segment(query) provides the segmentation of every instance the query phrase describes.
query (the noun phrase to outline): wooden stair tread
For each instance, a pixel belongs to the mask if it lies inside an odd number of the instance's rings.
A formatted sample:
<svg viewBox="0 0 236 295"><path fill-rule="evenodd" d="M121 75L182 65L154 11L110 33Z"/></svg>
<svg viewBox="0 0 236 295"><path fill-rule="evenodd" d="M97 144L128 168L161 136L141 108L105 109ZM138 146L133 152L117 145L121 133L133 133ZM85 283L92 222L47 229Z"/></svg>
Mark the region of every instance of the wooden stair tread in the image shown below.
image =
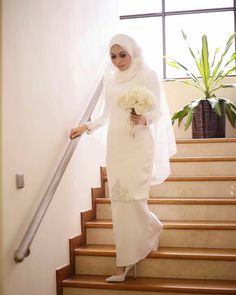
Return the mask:
<svg viewBox="0 0 236 295"><path fill-rule="evenodd" d="M236 249L217 249L195 248L171 247L161 247L157 249L159 250L151 251L148 257L151 258L158 258L183 259L187 258L188 259L192 259L217 260L225 260L236 261ZM86 245L74 250L74 254L77 255L102 256L115 256L116 254L115 245L111 245L89 244L91 245Z"/></svg>
<svg viewBox="0 0 236 295"><path fill-rule="evenodd" d="M223 143L236 142L236 138L203 138L195 139L189 138L191 139L178 138L180 139L176 139L176 143L179 144L189 144L206 143Z"/></svg>
<svg viewBox="0 0 236 295"><path fill-rule="evenodd" d="M187 157L188 156L184 157L180 156L178 157L172 157L170 158L170 162L221 162L236 161L236 156L205 156Z"/></svg>
<svg viewBox="0 0 236 295"><path fill-rule="evenodd" d="M62 284L65 287L83 288L119 290L147 291L154 291L158 292L162 291L167 292L198 293L221 294L236 294L236 281L222 280L213 280L191 279L180 279L158 278L153 278L139 277L135 279L131 277L127 277L126 281L119 283L106 283L105 280L106 276L94 275L76 275L72 277L63 281Z"/></svg>
<svg viewBox="0 0 236 295"><path fill-rule="evenodd" d="M166 181L236 181L236 176L171 176L167 178Z"/></svg>
<svg viewBox="0 0 236 295"><path fill-rule="evenodd" d="M236 228L236 221L184 221L179 220L177 221L170 221L164 220L166 221L160 221L164 224L164 229L200 229L207 230L205 229L220 230L235 230ZM89 228L112 228L112 221L107 219L105 220L97 220L86 222L86 227Z"/></svg>
<svg viewBox="0 0 236 295"><path fill-rule="evenodd" d="M199 156L174 156L170 158L170 162L221 162L236 161L236 155L234 156L230 155L230 156L215 155L209 156L210 155L206 156L201 155ZM105 169L106 169L106 167L102 167Z"/></svg>
<svg viewBox="0 0 236 295"><path fill-rule="evenodd" d="M159 198L153 198L153 197L148 199L148 204L184 204L209 205L232 205L236 204L236 198L187 198L178 198L174 197L170 198L165 197ZM110 199L106 197L102 198L96 198L96 204L110 204Z"/></svg>
<svg viewBox="0 0 236 295"><path fill-rule="evenodd" d="M169 176L165 181L165 182L178 181L236 181L236 176ZM107 182L108 181L107 176L108 175L104 175L103 180Z"/></svg>

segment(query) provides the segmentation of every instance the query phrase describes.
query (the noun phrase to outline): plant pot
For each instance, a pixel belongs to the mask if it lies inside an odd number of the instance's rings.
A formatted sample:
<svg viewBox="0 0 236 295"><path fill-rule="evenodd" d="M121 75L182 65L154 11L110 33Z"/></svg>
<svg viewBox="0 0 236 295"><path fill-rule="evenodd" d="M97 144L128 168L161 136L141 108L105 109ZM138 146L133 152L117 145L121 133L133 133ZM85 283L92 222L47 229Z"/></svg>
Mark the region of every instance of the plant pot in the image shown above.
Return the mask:
<svg viewBox="0 0 236 295"><path fill-rule="evenodd" d="M221 138L225 137L225 105L224 101L220 101L221 110L222 114L221 116L218 116L212 108L210 104L207 100L202 100L199 104L195 109L193 114L192 129L192 137L195 138Z"/></svg>

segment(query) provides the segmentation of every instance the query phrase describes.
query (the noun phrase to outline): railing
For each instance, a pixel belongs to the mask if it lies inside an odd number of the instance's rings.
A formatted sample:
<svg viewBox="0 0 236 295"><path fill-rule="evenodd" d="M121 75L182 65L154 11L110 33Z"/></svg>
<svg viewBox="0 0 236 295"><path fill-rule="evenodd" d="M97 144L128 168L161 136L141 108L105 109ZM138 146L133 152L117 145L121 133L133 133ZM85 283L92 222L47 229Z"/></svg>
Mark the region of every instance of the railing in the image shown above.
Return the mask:
<svg viewBox="0 0 236 295"><path fill-rule="evenodd" d="M76 139L71 140L61 160L58 165L54 174L49 184L34 216L18 248L15 253L14 259L18 263L22 262L30 253L30 246L39 227L50 203L59 184L61 179L72 156L80 140L80 137L74 138ZM94 109L101 94L103 84L103 80L101 80L87 108L79 124L80 125L84 123L89 120Z"/></svg>

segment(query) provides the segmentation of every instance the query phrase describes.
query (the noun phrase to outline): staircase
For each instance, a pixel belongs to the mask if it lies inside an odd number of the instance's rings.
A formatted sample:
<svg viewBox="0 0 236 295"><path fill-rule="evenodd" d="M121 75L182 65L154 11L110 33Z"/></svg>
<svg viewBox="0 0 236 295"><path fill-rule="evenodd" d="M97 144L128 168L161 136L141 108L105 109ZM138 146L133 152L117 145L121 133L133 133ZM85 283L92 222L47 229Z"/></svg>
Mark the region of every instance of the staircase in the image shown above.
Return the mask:
<svg viewBox="0 0 236 295"><path fill-rule="evenodd" d="M157 215L164 225L160 240L160 248L156 251L152 251L146 259L137 264L137 279L134 280L132 270L126 281L122 283L107 283L103 280L115 271L115 249L112 233L111 210L108 195L106 173L105 168L101 168L101 188L92 188L92 209L82 214L82 234L70 240L70 264L57 270L57 284L58 295L118 295L140 295L155 294L160 295L197 294L201 295L216 294L236 294L236 139L200 139L178 140L178 154L171 159L172 175L162 184L151 188L149 203L150 209Z"/></svg>

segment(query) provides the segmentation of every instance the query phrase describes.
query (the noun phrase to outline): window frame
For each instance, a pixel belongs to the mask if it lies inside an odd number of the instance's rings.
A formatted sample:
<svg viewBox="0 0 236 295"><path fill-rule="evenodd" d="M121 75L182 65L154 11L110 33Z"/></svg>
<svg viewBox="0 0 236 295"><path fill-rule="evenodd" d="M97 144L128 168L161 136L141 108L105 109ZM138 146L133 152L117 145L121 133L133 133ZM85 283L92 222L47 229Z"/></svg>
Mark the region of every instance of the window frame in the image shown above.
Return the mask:
<svg viewBox="0 0 236 295"><path fill-rule="evenodd" d="M193 14L207 13L220 12L225 12L230 11L234 13L234 32L236 32L236 0L233 0L233 7L212 8L200 9L186 10L170 11L166 11L165 8L165 1L167 0L162 0L162 11L157 13L134 14L122 15L120 15L120 20L131 19L142 18L157 17L161 17L162 19L162 39L163 41L162 46L162 50L163 56L166 56L166 19L165 21L166 16L180 15ZM166 76L166 62L164 58L163 59L163 65L162 63L163 71L163 79L167 79ZM236 41L235 43L235 52L236 50ZM236 76L234 75L229 75L232 76ZM179 79L181 78L176 78Z"/></svg>

